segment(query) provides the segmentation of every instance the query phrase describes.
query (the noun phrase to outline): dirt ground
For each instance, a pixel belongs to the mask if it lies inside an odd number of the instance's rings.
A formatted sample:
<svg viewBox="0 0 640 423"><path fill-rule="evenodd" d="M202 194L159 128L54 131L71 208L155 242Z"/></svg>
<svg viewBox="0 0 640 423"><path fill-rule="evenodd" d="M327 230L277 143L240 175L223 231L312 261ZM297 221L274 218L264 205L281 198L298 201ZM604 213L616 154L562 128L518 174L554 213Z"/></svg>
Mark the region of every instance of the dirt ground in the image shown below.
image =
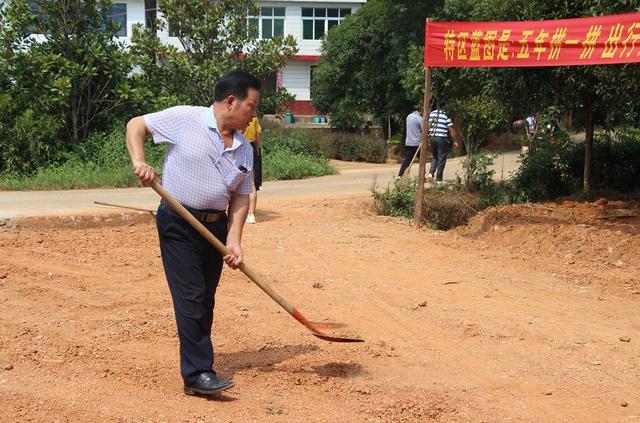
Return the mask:
<svg viewBox="0 0 640 423"><path fill-rule="evenodd" d="M149 214L119 213L107 218L75 217L4 221L0 233L0 421L249 422L640 422L640 202L561 203L491 209L474 218L467 227L444 233L425 229L417 231L405 221L375 216L366 197L335 200L270 201L261 204L257 224L245 229L246 262L280 293L312 320L346 322L367 341L360 344L333 344L314 338L240 273L225 269L218 292L215 321L216 370L223 376L235 378L236 388L210 399L184 396L178 369L178 346L171 302L161 266L155 228Z"/></svg>

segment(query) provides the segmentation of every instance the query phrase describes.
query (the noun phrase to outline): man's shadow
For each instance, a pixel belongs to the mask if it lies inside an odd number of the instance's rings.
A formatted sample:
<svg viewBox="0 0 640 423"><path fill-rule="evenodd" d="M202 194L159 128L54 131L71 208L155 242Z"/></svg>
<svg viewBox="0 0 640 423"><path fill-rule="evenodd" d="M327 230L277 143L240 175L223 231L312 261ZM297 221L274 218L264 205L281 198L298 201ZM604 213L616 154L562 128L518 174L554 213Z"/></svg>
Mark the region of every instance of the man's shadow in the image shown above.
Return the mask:
<svg viewBox="0 0 640 423"><path fill-rule="evenodd" d="M316 345L301 345L271 346L262 347L253 351L242 351L226 353L216 353L216 365L226 370L222 377L233 377L236 371L250 369L266 373L273 372L289 372L289 370L276 368L274 365L291 359L297 356L320 350ZM351 362L347 363L333 362L324 364L312 366L308 369L299 369L292 372L296 374L304 373L309 374L315 374L322 377L346 379L367 374L366 369L360 364ZM232 393L222 393L202 397L212 401L229 402L237 400Z"/></svg>

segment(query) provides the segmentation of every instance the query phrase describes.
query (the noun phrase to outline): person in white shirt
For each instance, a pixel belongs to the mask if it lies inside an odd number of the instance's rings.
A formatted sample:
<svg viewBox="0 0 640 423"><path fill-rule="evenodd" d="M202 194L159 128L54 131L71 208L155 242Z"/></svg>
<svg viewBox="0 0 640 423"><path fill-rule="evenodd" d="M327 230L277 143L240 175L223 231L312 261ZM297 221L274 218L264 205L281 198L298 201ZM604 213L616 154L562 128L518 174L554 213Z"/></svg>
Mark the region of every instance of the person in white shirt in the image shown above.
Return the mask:
<svg viewBox="0 0 640 423"><path fill-rule="evenodd" d="M398 173L398 177L402 177L406 169L408 168L420 145L421 141L423 125L422 109L417 109L407 116L406 121L405 156Z"/></svg>

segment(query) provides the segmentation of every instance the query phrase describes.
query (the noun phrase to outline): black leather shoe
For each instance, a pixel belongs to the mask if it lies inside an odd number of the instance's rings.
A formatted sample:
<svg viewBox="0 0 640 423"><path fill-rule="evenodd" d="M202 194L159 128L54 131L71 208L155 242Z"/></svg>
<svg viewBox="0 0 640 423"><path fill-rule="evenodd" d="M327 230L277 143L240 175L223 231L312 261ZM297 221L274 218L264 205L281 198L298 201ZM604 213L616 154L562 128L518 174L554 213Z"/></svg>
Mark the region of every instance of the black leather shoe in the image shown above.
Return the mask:
<svg viewBox="0 0 640 423"><path fill-rule="evenodd" d="M224 391L234 386L235 384L233 380L222 379L217 377L215 373L211 372L203 372L198 377L198 378L194 383L184 386L184 393L187 395L194 395L198 394L207 395L213 394Z"/></svg>

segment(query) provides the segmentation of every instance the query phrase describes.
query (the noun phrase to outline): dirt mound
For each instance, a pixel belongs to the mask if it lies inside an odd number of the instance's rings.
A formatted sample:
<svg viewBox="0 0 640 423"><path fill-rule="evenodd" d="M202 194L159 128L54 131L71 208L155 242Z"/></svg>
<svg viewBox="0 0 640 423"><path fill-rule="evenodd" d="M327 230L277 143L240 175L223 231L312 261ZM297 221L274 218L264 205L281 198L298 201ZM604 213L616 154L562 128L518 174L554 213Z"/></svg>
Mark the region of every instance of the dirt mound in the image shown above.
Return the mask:
<svg viewBox="0 0 640 423"><path fill-rule="evenodd" d="M640 200L620 201L610 201L606 199L600 199L594 202L584 202L566 201L555 203L529 204L490 208L473 217L468 225L455 231L457 235L483 242L494 248L505 249L513 253L520 253L530 256L532 260L548 257L561 258L566 266L579 265L592 270L610 268L631 271L637 275L640 268Z"/></svg>

